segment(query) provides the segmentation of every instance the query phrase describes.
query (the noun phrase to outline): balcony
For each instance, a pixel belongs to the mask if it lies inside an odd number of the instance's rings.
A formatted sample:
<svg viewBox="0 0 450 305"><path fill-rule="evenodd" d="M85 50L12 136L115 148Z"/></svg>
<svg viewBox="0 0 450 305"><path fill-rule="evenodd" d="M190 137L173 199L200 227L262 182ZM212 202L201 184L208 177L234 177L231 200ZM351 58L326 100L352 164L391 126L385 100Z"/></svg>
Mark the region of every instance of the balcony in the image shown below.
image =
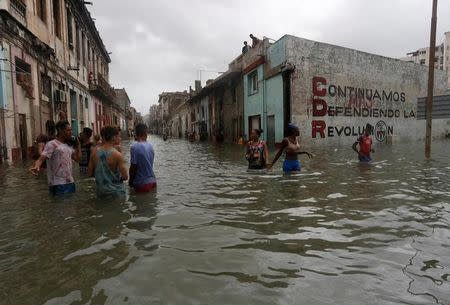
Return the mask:
<svg viewBox="0 0 450 305"><path fill-rule="evenodd" d="M89 79L89 89L93 95L98 96L101 100L105 100L111 103L113 103L116 97L115 91L114 90L110 85L106 79L99 73L97 74L97 78L93 78L93 74L91 72Z"/></svg>

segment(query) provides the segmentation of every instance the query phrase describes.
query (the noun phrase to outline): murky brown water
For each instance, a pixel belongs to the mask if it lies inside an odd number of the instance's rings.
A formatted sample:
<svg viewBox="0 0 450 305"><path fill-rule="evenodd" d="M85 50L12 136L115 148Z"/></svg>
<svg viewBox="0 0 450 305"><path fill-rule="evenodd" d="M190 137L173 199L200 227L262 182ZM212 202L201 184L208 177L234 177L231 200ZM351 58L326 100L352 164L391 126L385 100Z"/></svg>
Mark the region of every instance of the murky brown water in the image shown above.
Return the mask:
<svg viewBox="0 0 450 305"><path fill-rule="evenodd" d="M433 161L424 161L423 146L419 143L376 147L375 163L369 167L356 164L350 148L315 150L317 157L311 161L305 160L303 174L283 177L280 162L274 172L265 175L247 173L242 148L235 146L215 146L172 140L165 142L153 137L156 150L156 169L159 185L157 194L136 197L132 194L126 202L100 202L96 200L92 180L77 179L78 194L65 199L54 199L47 194L45 174L37 179L27 174L23 167L0 167L0 304L45 305L82 304L435 304L450 304L450 141L435 143Z"/></svg>

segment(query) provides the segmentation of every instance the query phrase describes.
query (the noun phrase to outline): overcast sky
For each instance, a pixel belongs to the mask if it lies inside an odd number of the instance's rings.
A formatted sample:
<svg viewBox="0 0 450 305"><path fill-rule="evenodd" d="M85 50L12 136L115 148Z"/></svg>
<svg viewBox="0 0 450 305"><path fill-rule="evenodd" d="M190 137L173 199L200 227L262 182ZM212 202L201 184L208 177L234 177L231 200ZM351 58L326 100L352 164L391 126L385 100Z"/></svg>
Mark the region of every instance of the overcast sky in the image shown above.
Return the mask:
<svg viewBox="0 0 450 305"><path fill-rule="evenodd" d="M242 43L252 33L261 38L265 36L276 40L286 34L334 44L391 57L403 57L408 52L428 45L432 0L288 0L276 1L254 0L93 0L94 5L89 8L107 48L111 53L110 80L115 88L126 88L134 107L146 115L151 104L157 103L159 93L163 91L185 91L199 76L199 70L225 71L228 63L240 54ZM437 43L441 44L444 31L450 31L450 0L439 0ZM208 78L215 78L217 74L209 72L201 72L203 84Z"/></svg>

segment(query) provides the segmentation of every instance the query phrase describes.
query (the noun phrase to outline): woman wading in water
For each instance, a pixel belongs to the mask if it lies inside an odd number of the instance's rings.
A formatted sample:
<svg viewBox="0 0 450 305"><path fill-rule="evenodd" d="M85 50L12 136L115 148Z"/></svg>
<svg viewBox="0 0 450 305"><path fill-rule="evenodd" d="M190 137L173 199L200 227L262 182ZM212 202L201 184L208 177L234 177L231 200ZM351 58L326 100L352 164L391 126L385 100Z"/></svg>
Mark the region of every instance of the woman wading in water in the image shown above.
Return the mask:
<svg viewBox="0 0 450 305"><path fill-rule="evenodd" d="M306 151L300 151L300 146L298 140L299 135L300 137L299 128L293 124L289 124L288 127L287 137L282 140L281 146L272 163L269 167L270 168L275 164L284 151L286 156L283 165L283 171L286 173L298 172L301 171L301 165L298 159L298 155L305 154L310 158L314 157L312 154Z"/></svg>
<svg viewBox="0 0 450 305"><path fill-rule="evenodd" d="M264 169L269 165L268 161L269 155L268 149L266 143L260 139L261 133L263 131L255 129L251 131L250 140L247 144L247 151L245 156L249 163L248 170L260 170Z"/></svg>

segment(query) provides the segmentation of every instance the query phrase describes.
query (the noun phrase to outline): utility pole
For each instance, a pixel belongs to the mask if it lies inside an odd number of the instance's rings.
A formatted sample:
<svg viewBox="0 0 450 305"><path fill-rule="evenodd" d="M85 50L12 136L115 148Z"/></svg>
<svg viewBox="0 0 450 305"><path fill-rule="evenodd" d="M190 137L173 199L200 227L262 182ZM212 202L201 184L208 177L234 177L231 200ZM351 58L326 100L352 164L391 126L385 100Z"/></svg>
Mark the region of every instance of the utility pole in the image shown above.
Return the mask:
<svg viewBox="0 0 450 305"><path fill-rule="evenodd" d="M430 47L429 60L428 88L427 102L426 109L426 133L425 154L426 158L430 158L431 150L432 114L433 93L434 85L434 71L435 61L436 53L435 55L436 37L437 11L437 0L433 0L432 16L431 23Z"/></svg>

